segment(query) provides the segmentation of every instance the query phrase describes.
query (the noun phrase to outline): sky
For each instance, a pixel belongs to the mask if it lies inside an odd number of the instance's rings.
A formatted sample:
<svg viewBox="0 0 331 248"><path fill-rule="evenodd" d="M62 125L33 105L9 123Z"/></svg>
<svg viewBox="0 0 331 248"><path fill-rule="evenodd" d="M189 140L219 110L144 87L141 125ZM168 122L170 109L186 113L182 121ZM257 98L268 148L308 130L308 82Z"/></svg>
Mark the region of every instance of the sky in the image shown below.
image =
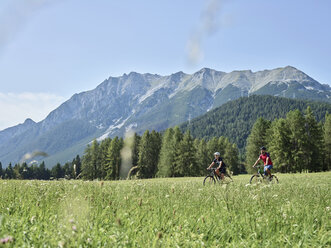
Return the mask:
<svg viewBox="0 0 331 248"><path fill-rule="evenodd" d="M152 73L167 75L180 71L192 73L204 67L226 72L251 69L253 71L283 67L289 65L296 67L321 83L331 84L331 37L329 12L331 8L331 1L327 0L196 0L124 0L118 1L102 0L0 0L0 130L23 122L27 117L39 122L62 103L76 93L93 89L104 80L111 76L117 76L134 71L141 73Z"/></svg>

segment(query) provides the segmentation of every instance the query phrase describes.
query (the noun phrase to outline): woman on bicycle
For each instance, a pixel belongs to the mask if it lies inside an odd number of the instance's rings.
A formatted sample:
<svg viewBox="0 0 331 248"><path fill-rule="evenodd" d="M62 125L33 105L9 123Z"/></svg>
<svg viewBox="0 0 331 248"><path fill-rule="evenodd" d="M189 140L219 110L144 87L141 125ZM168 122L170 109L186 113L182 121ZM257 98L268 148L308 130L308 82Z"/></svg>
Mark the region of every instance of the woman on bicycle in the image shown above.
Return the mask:
<svg viewBox="0 0 331 248"><path fill-rule="evenodd" d="M261 153L259 157L253 166L254 168L257 165L260 160L262 160L264 163L264 174L269 176L270 179L271 177L271 169L273 168L273 164L270 157L270 154L266 152L266 149L263 145L261 148Z"/></svg>
<svg viewBox="0 0 331 248"><path fill-rule="evenodd" d="M215 164L217 165L217 169L215 171L218 176L221 177L222 181L224 178L225 173L226 175L226 166L221 157L219 152L215 152L214 155L215 159L213 161L207 169L208 170L212 168Z"/></svg>

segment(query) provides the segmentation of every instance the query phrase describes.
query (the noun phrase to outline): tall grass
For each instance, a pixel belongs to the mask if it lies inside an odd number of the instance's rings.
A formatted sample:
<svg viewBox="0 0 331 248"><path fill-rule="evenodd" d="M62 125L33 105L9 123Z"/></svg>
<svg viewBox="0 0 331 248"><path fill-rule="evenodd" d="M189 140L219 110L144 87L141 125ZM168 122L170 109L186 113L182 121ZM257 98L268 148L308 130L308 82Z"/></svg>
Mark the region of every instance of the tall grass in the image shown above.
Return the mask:
<svg viewBox="0 0 331 248"><path fill-rule="evenodd" d="M236 176L232 184L202 187L202 178L153 179L149 180L102 182L66 181L0 181L0 238L11 237L5 245L11 247L158 247L305 247L331 247L331 194L331 172L325 173L308 174L278 175L280 183L276 185L261 184L248 185L249 176Z"/></svg>

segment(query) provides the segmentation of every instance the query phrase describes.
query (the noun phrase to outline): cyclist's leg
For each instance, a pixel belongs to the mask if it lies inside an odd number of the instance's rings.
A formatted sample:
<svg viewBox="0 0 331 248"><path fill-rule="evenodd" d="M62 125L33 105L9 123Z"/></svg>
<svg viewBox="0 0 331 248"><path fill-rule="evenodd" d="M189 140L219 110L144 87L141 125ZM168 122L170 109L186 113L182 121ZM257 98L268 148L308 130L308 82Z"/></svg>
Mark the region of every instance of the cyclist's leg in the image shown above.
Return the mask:
<svg viewBox="0 0 331 248"><path fill-rule="evenodd" d="M268 165L264 166L264 174L267 176L271 177L271 169L274 167L271 165Z"/></svg>
<svg viewBox="0 0 331 248"><path fill-rule="evenodd" d="M226 173L226 172L225 168L219 168L221 174L221 178L223 181Z"/></svg>
<svg viewBox="0 0 331 248"><path fill-rule="evenodd" d="M218 166L217 169L215 171L218 176L221 177L220 170L220 168Z"/></svg>

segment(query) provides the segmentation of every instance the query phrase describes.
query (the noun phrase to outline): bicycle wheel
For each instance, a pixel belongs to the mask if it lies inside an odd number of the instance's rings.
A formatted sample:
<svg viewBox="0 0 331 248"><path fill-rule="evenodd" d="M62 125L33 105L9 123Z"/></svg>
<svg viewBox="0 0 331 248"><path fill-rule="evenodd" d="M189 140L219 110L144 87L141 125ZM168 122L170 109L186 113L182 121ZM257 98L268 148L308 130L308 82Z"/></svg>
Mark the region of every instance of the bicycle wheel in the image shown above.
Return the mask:
<svg viewBox="0 0 331 248"><path fill-rule="evenodd" d="M273 184L278 184L279 183L278 179L275 175L271 175L271 178L270 183Z"/></svg>
<svg viewBox="0 0 331 248"><path fill-rule="evenodd" d="M206 176L203 182L204 187L206 185L214 185L216 182L214 177L212 176Z"/></svg>
<svg viewBox="0 0 331 248"><path fill-rule="evenodd" d="M262 181L262 177L260 175L256 174L257 175L253 175L250 180L250 184L252 184L261 183Z"/></svg>

